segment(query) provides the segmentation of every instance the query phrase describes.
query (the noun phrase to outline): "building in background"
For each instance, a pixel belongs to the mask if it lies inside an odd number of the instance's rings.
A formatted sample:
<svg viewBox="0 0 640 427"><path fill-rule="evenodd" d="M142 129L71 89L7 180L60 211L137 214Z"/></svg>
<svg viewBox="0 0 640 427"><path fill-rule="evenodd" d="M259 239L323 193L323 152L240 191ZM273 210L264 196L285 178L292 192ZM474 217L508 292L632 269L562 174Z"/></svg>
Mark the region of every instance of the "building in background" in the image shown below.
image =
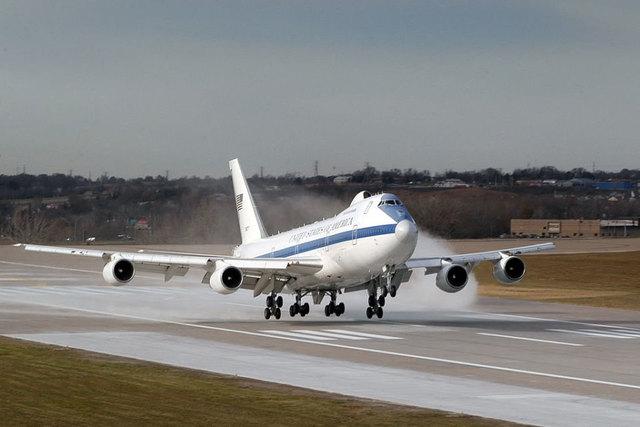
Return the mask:
<svg viewBox="0 0 640 427"><path fill-rule="evenodd" d="M511 219L511 237L531 238L540 237L563 238L614 237L640 236L639 221L635 219L607 220L561 219Z"/></svg>

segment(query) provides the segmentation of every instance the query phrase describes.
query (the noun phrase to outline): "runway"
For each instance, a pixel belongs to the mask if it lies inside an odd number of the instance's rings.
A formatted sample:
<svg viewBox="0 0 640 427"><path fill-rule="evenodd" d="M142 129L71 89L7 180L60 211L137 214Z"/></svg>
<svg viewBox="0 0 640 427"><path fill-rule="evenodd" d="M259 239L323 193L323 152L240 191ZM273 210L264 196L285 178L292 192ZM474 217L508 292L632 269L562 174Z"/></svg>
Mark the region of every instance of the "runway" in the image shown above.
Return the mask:
<svg viewBox="0 0 640 427"><path fill-rule="evenodd" d="M0 335L216 372L299 386L313 389L532 424L569 425L637 424L640 420L640 321L638 312L484 298L465 310L435 311L408 310L394 299L388 299L384 320L365 320L363 292L360 304L350 295L345 316L326 318L316 305L308 317L265 321L262 317L263 298L254 300L249 292L240 291L230 296L217 295L192 275L163 284L160 277L141 275L132 286L112 287L104 284L95 261L55 256L39 257L4 248L0 252Z"/></svg>

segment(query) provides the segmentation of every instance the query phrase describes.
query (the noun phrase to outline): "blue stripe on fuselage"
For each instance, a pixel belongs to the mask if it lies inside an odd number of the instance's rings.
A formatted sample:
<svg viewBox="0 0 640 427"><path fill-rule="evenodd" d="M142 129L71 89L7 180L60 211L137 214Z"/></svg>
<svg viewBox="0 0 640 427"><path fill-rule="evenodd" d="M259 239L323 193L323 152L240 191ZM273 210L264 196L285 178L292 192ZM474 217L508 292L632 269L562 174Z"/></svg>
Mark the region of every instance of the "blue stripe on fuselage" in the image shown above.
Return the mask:
<svg viewBox="0 0 640 427"><path fill-rule="evenodd" d="M359 239L364 238L393 233L395 232L396 224L386 224L347 231L302 243L259 256L258 258L284 258L309 251L318 249L339 243L352 240L355 238Z"/></svg>

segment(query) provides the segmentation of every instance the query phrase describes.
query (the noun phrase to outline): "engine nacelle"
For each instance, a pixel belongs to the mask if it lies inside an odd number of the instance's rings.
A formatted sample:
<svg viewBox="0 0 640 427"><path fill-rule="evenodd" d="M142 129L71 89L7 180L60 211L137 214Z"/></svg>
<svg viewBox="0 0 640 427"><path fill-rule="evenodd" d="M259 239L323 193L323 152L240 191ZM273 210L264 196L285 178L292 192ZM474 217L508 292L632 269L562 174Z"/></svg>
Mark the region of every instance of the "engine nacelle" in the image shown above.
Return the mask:
<svg viewBox="0 0 640 427"><path fill-rule="evenodd" d="M129 260L121 258L123 259L116 259L109 262L103 267L103 278L107 283L118 286L124 285L132 280L135 274L134 265Z"/></svg>
<svg viewBox="0 0 640 427"><path fill-rule="evenodd" d="M513 256L504 256L502 259L494 264L493 273L496 280L505 285L514 284L520 281L524 276L526 270L524 262L520 258Z"/></svg>
<svg viewBox="0 0 640 427"><path fill-rule="evenodd" d="M468 273L465 267L457 264L449 264L442 268L438 273L436 277L436 284L438 288L447 293L455 293L461 291L466 285L468 281Z"/></svg>
<svg viewBox="0 0 640 427"><path fill-rule="evenodd" d="M212 289L218 293L223 294L230 294L238 290L242 285L244 276L240 269L237 268L221 261L216 262L216 268L212 274L209 281L210 287Z"/></svg>

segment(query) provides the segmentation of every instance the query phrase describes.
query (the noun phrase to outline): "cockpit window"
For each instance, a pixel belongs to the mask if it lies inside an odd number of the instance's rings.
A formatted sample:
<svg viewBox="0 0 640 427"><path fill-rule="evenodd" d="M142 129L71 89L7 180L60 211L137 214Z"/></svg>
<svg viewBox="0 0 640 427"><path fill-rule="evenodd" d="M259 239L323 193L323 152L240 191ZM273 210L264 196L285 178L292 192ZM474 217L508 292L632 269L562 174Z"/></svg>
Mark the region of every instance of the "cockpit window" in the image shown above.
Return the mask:
<svg viewBox="0 0 640 427"><path fill-rule="evenodd" d="M391 199L393 200L383 200L379 202L378 206L387 205L402 205L400 201L399 200L395 200Z"/></svg>

